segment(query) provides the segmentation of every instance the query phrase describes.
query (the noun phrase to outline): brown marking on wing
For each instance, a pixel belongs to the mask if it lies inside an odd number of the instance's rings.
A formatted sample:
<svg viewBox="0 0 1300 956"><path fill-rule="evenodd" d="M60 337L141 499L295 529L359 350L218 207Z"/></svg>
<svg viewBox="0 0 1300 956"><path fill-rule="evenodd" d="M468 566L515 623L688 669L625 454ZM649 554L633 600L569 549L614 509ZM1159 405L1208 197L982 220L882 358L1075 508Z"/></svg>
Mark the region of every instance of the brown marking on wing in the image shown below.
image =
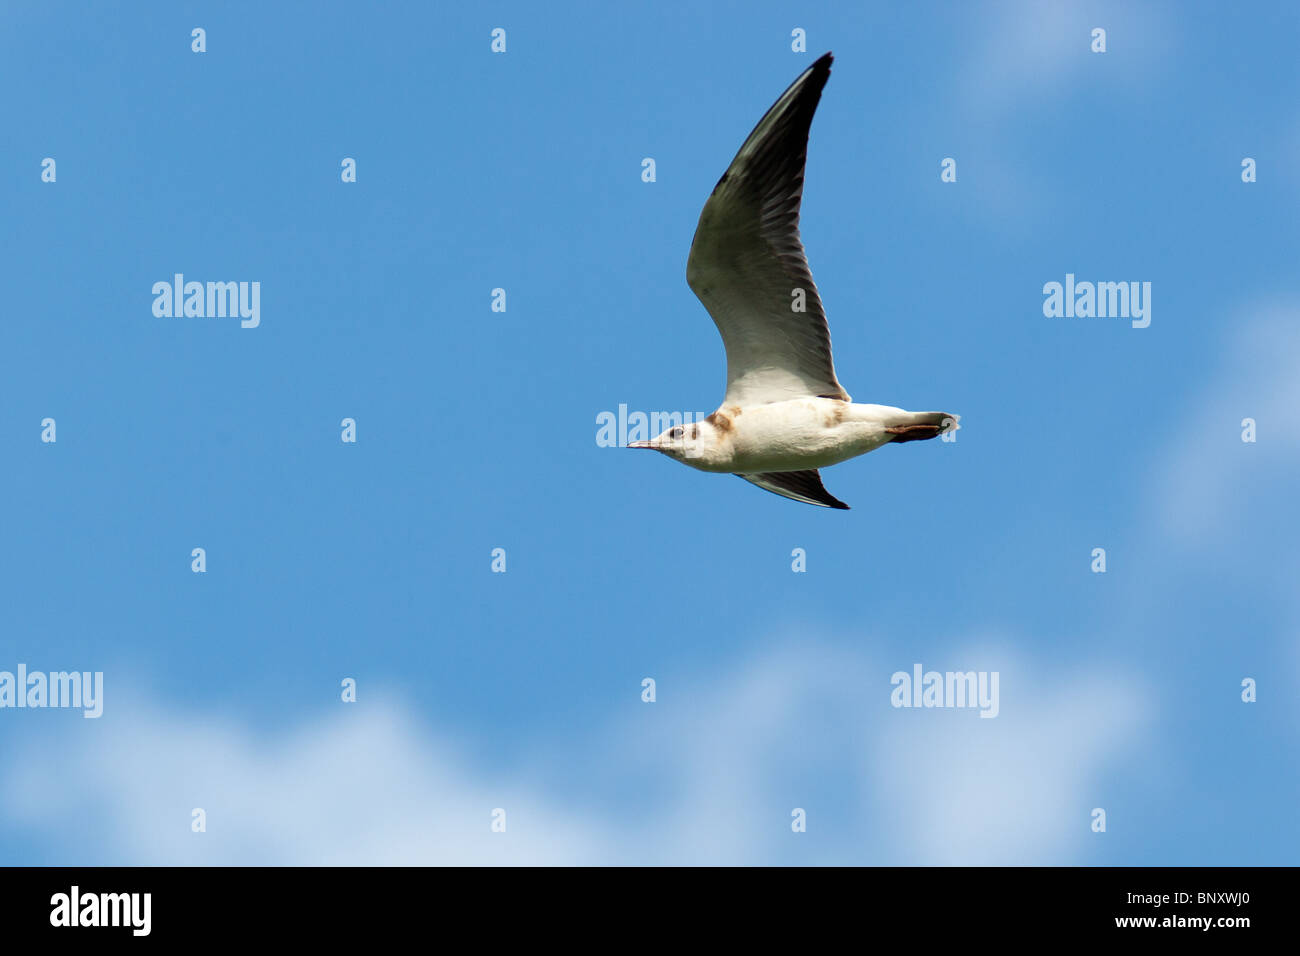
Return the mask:
<svg viewBox="0 0 1300 956"><path fill-rule="evenodd" d="M829 409L826 409L823 418L823 426L827 428L833 428L841 424L845 418L846 403L840 402Z"/></svg>

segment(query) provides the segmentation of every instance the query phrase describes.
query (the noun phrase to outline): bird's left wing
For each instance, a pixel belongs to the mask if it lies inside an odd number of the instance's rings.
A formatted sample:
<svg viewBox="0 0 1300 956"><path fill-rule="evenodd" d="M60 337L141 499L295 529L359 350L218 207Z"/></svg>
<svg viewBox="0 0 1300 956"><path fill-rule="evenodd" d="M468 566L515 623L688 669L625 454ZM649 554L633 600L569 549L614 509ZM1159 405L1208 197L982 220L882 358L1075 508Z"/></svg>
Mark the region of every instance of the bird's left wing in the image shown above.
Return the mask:
<svg viewBox="0 0 1300 956"><path fill-rule="evenodd" d="M851 400L835 376L828 325L797 229L810 124L830 72L832 56L828 52L801 74L761 119L739 150L702 210L687 265L687 282L708 310L723 337L728 362L726 404L759 404L813 396Z"/></svg>
<svg viewBox="0 0 1300 956"><path fill-rule="evenodd" d="M818 470L812 469L803 471L750 474L737 474L743 479L771 492L796 501L837 509L848 510L849 506L828 493L823 485Z"/></svg>

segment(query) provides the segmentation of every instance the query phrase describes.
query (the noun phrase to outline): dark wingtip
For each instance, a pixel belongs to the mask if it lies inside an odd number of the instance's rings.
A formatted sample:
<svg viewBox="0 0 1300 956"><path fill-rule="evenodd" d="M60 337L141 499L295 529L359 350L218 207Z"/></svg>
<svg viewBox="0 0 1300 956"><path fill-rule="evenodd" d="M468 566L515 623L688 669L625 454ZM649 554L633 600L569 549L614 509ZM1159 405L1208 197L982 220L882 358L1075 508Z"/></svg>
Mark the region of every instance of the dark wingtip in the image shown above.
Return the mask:
<svg viewBox="0 0 1300 956"><path fill-rule="evenodd" d="M830 505L831 508L838 510L851 510L849 505L835 499Z"/></svg>
<svg viewBox="0 0 1300 956"><path fill-rule="evenodd" d="M812 82L819 87L824 87L829 78L833 57L832 53L828 52L817 59L804 73L812 75Z"/></svg>

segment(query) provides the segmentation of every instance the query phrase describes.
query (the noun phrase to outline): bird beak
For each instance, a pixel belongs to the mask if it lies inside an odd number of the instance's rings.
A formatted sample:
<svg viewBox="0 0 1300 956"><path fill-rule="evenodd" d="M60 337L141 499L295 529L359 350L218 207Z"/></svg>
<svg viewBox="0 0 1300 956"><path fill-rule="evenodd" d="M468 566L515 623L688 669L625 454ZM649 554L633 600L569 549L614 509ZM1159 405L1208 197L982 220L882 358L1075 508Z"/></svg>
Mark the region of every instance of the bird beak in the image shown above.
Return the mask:
<svg viewBox="0 0 1300 956"><path fill-rule="evenodd" d="M653 443L649 441L636 441L627 443L626 447L631 448L654 449Z"/></svg>

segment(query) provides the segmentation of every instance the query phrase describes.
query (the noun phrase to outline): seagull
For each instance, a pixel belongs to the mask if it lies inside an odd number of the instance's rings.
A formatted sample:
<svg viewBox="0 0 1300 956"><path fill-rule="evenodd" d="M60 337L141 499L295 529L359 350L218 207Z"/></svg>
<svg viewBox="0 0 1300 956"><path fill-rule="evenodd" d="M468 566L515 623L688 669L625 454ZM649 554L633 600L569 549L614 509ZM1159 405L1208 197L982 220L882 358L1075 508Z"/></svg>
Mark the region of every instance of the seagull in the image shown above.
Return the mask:
<svg viewBox="0 0 1300 956"><path fill-rule="evenodd" d="M809 129L834 59L828 51L799 76L764 115L739 150L702 209L687 263L687 282L713 318L723 340L727 358L727 387L721 406L704 420L668 428L652 440L628 442L628 447L652 449L700 471L735 474L758 487L796 501L836 509L850 507L825 490L818 470L867 453L885 444L929 439L959 428L958 416L940 412L911 412L892 406L854 403L835 376L827 319L810 271L798 229Z"/></svg>

